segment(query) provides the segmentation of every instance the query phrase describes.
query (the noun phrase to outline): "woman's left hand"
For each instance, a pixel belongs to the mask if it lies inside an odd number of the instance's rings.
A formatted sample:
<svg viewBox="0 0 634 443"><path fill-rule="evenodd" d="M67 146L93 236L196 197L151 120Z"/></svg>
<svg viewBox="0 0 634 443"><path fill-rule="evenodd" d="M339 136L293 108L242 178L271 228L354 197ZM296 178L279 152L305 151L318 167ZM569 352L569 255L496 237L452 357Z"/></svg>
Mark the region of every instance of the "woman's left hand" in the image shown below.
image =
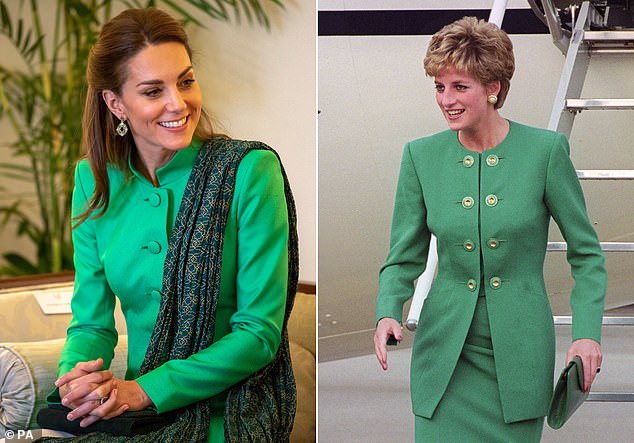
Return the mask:
<svg viewBox="0 0 634 443"><path fill-rule="evenodd" d="M574 341L567 352L566 365L578 355L580 356L583 364L584 371L584 389L586 392L589 390L600 367L602 362L602 358L601 345L593 339L579 339Z"/></svg>
<svg viewBox="0 0 634 443"><path fill-rule="evenodd" d="M105 402L95 407L89 403L85 403L76 408L67 415L68 419L72 421L80 417L84 417L80 423L80 427L86 427L94 423L99 420L107 420L115 417L121 414L127 410L138 411L146 408L152 404L150 398L137 382L133 380L127 380L115 379L114 384L114 388Z"/></svg>

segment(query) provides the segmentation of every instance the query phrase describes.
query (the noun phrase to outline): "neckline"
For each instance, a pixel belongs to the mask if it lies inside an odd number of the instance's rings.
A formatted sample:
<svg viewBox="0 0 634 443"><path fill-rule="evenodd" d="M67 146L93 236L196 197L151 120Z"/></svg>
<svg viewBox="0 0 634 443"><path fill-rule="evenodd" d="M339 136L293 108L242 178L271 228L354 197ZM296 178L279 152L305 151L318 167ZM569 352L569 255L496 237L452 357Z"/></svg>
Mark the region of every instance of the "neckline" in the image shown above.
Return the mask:
<svg viewBox="0 0 634 443"><path fill-rule="evenodd" d="M502 141L497 145L491 148L484 150L481 152L471 150L462 145L459 139L458 135L458 131L453 131L454 135L455 144L462 152L471 154L472 155L477 155L494 154L498 153L504 149L508 145L508 141L511 135L514 131L515 126L515 122L509 119L505 119L509 124L509 128L508 132Z"/></svg>
<svg viewBox="0 0 634 443"><path fill-rule="evenodd" d="M190 171L195 159L202 144L200 140L192 140L192 143L186 148L178 150L168 163L156 170L156 174L159 185L159 189L181 178ZM155 187L150 181L134 168L132 160L132 155L131 153L128 162L131 171L135 177L145 184Z"/></svg>

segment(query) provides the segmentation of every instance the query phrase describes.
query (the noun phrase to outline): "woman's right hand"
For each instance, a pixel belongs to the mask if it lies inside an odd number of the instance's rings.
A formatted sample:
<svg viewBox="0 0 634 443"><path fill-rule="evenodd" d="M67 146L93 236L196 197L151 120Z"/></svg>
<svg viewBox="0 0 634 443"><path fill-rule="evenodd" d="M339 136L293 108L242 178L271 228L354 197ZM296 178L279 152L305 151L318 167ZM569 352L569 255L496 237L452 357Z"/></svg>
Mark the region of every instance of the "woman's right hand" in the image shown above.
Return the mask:
<svg viewBox="0 0 634 443"><path fill-rule="evenodd" d="M375 353L380 364L383 370L387 370L388 367L387 362L387 342L390 335L400 342L403 338L401 325L393 318L383 317L385 318L380 319L377 325L374 337L374 341Z"/></svg>

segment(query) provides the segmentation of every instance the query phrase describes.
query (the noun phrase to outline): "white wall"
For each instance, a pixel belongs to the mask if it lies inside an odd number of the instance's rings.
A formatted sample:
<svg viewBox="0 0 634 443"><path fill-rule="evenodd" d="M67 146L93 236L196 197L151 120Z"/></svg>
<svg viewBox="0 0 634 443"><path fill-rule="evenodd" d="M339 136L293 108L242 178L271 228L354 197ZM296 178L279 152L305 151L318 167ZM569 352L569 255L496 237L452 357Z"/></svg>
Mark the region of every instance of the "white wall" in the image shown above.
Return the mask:
<svg viewBox="0 0 634 443"><path fill-rule="evenodd" d="M290 0L284 10L270 9L272 25L270 33L258 26L250 26L244 19L241 25L222 23L205 18L207 29L187 28L196 52L194 63L203 92L205 105L223 131L236 138L261 140L275 148L281 157L290 180L297 206L300 243L300 280L316 283L316 99L315 95L316 73L316 6L312 1L302 2ZM6 231L0 235L0 252L28 247L28 242L15 238L11 232ZM11 138L0 125L0 144ZM5 54L7 42L1 40L0 53ZM4 161L7 154L6 149L0 149L0 161Z"/></svg>

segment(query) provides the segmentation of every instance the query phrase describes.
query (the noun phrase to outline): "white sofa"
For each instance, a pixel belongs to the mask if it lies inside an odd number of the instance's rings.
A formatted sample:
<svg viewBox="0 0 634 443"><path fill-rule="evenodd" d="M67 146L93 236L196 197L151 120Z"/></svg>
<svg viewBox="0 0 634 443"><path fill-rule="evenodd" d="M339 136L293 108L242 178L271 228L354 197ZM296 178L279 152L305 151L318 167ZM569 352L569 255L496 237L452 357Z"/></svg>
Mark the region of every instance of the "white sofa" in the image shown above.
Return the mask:
<svg viewBox="0 0 634 443"><path fill-rule="evenodd" d="M32 286L26 284L17 288L0 290L0 438L4 437L6 430L16 431L39 428L36 422L37 411L46 405L45 396L52 390L59 356L64 340L66 329L70 320L70 314L60 314L44 315L34 296L34 292L52 290L72 291L72 280L66 282ZM316 426L316 372L315 295L298 292L289 324L289 334L292 360L297 383L298 406L291 442L315 442ZM120 337L111 368L119 378L124 376L126 364L127 340L125 325L121 311L117 310L115 318Z"/></svg>

